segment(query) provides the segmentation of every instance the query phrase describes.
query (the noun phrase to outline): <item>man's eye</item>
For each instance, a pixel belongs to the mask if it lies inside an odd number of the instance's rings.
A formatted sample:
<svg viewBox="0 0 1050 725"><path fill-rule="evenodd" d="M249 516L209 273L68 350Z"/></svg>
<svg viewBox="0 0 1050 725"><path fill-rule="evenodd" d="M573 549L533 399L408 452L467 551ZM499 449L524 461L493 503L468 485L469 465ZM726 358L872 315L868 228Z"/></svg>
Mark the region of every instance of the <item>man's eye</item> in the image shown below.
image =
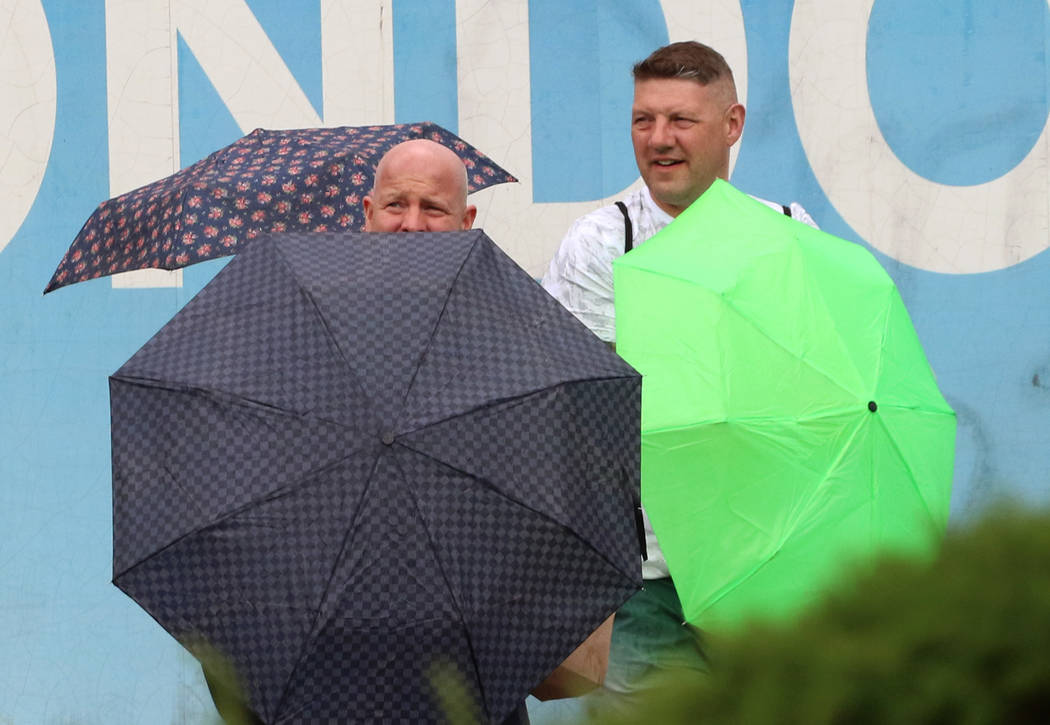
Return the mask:
<svg viewBox="0 0 1050 725"><path fill-rule="evenodd" d="M672 119L673 124L679 128L689 128L697 122L690 118L685 118L680 117Z"/></svg>

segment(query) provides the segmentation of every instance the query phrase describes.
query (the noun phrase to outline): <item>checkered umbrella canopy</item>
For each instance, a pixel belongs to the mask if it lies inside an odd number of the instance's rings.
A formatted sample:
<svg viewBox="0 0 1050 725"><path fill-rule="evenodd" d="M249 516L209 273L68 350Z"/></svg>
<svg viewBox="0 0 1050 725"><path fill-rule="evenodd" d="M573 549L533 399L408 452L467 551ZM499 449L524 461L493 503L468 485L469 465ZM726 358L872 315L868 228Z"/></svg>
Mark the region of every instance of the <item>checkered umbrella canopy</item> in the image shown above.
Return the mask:
<svg viewBox="0 0 1050 725"><path fill-rule="evenodd" d="M402 141L425 137L454 149L467 167L470 192L496 184L517 180L461 138L432 122L408 124L280 130L258 129L179 172L101 203L82 227L44 290L45 294L65 285L125 271L148 268L175 269L206 260L231 255L262 233L292 231L357 231L364 225L361 201L372 185L375 165L386 151Z"/></svg>
<svg viewBox="0 0 1050 725"><path fill-rule="evenodd" d="M262 237L241 253L110 379L114 485L114 582L184 644L202 638L230 659L245 684L249 705L267 722L437 722L442 716L429 689L434 667L453 666L462 674L491 722L502 721L544 677L640 585L640 553L635 521L639 484L640 377L478 231L396 234L294 233Z"/></svg>

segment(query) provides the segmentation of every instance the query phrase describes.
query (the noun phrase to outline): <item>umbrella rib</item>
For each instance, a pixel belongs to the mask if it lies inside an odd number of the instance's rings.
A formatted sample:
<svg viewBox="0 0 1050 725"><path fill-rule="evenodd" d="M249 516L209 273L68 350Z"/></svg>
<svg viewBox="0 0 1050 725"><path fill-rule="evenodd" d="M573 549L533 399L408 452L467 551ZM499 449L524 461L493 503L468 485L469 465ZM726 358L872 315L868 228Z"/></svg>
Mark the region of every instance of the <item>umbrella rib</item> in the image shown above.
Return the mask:
<svg viewBox="0 0 1050 725"><path fill-rule="evenodd" d="M412 376L406 385L404 394L401 401L401 410L403 411L413 390L416 378L422 368L432 346L438 330L445 315L453 292L467 262L472 256L477 247L480 236L476 236L470 248L464 256L449 285L439 313L436 318L425 345L423 345L417 364L413 366Z"/></svg>
<svg viewBox="0 0 1050 725"><path fill-rule="evenodd" d="M458 599L439 557L435 556L441 576L460 621L464 624L463 629L469 650L471 659L476 672L480 673L482 671L473 642L470 636L470 629L465 626L466 618L461 603ZM426 519L416 496L409 496L426 533L427 539L433 551L437 551L438 547L432 536L430 529L426 524ZM478 676L477 681L481 703L485 704L484 684ZM397 467L403 479L405 479L405 473L395 455L392 460ZM418 453L414 449L408 449Z"/></svg>
<svg viewBox="0 0 1050 725"><path fill-rule="evenodd" d="M397 443L406 449L431 460L442 466L483 484L496 493L512 501L523 508L530 511L570 533L574 537L595 553L609 565L614 570L629 577L634 577L632 573L624 572L602 551L596 548L593 544L582 537L573 529L544 512L539 510L496 486L487 478L460 468L427 452L414 447L400 439Z"/></svg>
<svg viewBox="0 0 1050 725"><path fill-rule="evenodd" d="M636 575L623 573L606 555L580 536L577 532L543 512L538 510L495 486L488 479L457 467L428 453L409 446L404 441L398 441L399 445L415 454L423 456L446 468L485 485L499 495L508 499L548 521L552 522L599 556L612 570L633 580ZM465 621L460 603L457 599L443 568L440 568L441 575L447 586L457 612L460 616L461 621ZM477 672L482 672L468 631L467 640L471 656ZM415 497L412 497L413 502L422 521L426 521ZM481 692L481 699L484 704L484 685L478 677L478 685ZM429 528L424 525L429 543L434 544Z"/></svg>
<svg viewBox="0 0 1050 725"><path fill-rule="evenodd" d="M730 300L724 300L725 306L741 319L745 321L763 337L776 347L788 354L789 358L796 359L836 388L847 394L855 395L855 392L847 389L829 373L817 366L810 360L792 351L779 341L763 327L757 324L747 316ZM732 346L721 345L720 349L724 351Z"/></svg>
<svg viewBox="0 0 1050 725"><path fill-rule="evenodd" d="M917 496L922 502L925 509L931 521L935 520L934 516L927 501L927 498L919 488L916 482L917 479L906 457L899 446L895 436L884 420L880 418L879 422L887 437L890 441L894 451L902 464L909 474L908 478ZM930 411L935 414L940 415L949 415L939 411Z"/></svg>
<svg viewBox="0 0 1050 725"><path fill-rule="evenodd" d="M884 293L884 303L879 308L879 314L882 319L882 329L879 339L877 359L870 379L873 389L881 376L885 346L890 317L889 312L890 307L889 300L897 291L895 285L885 272L880 265L876 265L887 283L883 289ZM828 312L827 317L831 322L839 340L849 339L849 335L842 332L839 328L841 321L840 317L830 314L831 307L822 293L823 286L813 283L809 268L806 267L806 279L811 283L807 285L807 289L812 290L820 300L824 311ZM852 368L859 379L863 380L863 374L853 355L846 354L845 358L849 360ZM829 380L834 383L830 376L822 370L811 366L815 370Z"/></svg>
<svg viewBox="0 0 1050 725"><path fill-rule="evenodd" d="M880 419L878 423L885 432L890 441L897 456L909 474L909 479L914 490L921 501L931 521L934 519L924 496L915 483L915 477L895 438L884 421ZM859 433L864 422L863 418L857 425L847 444L841 448L837 457L828 467L828 472L834 469L842 459ZM746 580L756 573L772 559L783 545L781 541L776 552L753 569L742 581ZM822 481L828 480L826 473ZM718 597L720 600L728 591ZM870 468L874 473L874 464ZM801 518L801 512L796 518ZM812 496L811 501L816 498Z"/></svg>
<svg viewBox="0 0 1050 725"><path fill-rule="evenodd" d="M354 516L348 525L342 544L338 553L333 559L332 567L325 584L321 591L315 616L310 626L310 632L314 633L318 631L323 609L323 604L328 598L339 567L357 530L356 523L362 512L363 507L361 504L365 499L376 478L375 474L380 460L380 455L376 454L368 479L368 483L363 487L354 510ZM308 654L309 643L313 641L310 637L304 639L304 645L295 664L290 671L277 703L276 711L280 712L285 700L289 693L289 688L294 679L294 675ZM337 464L347 458L342 458Z"/></svg>
<svg viewBox="0 0 1050 725"><path fill-rule="evenodd" d="M274 404L240 395L227 392L217 388L201 386L188 383L182 384L174 384L170 381L155 378L114 374L111 378L127 384L142 387L165 390L172 393L201 394L210 399L218 400L223 403L251 409L260 409L277 415L291 417L307 417L305 414L289 410ZM326 423L345 428L345 422L330 418L311 415L309 419Z"/></svg>
<svg viewBox="0 0 1050 725"><path fill-rule="evenodd" d="M551 387L528 391L511 397L481 402L467 410L436 420L426 422L413 429L402 431L401 435L409 434L463 417L494 406L522 403L529 397L539 394L551 389ZM600 556L614 569L628 576L634 576L628 572L624 572L601 551L564 524L537 510L517 499L512 500L571 532L577 538ZM465 475L476 477L475 475L465 471L412 446L399 436L398 442L404 447L429 458L449 468ZM632 376L620 376L615 375L604 377L582 378L578 380L564 380L555 387L559 387L580 382L596 382L622 380ZM489 482L485 481L494 490L499 490Z"/></svg>
<svg viewBox="0 0 1050 725"><path fill-rule="evenodd" d="M223 403L239 407L260 409L279 416L298 417L296 414L267 403L240 396L234 396L216 389L190 385L175 386L158 379L126 375L112 375L112 379L128 385L156 389L162 389L172 393L199 394L210 400L221 400ZM113 579L125 574L149 559L177 544L193 532L189 532L172 540L159 549L152 552L124 568L119 574L115 573ZM186 499L193 504L199 514L203 515L207 513L180 483L177 477L170 475L170 468L163 466L173 484L186 495ZM212 528L245 510L255 502L249 502L228 512L211 522L206 528ZM303 474L299 480L311 477L346 460L353 454L348 455L318 468L311 469ZM286 493L287 488L270 492L264 500L270 500ZM316 420L342 426L341 422L317 418Z"/></svg>
<svg viewBox="0 0 1050 725"><path fill-rule="evenodd" d="M854 443L863 427L867 421L867 415L863 414L856 423L846 443L839 447L836 457L829 464L821 476L821 483L809 498L805 506L801 507L798 514L795 518L797 520L802 518L803 512L808 511L817 499L816 490L822 489L826 483L831 472L834 471L845 457L847 451L851 450ZM778 551L782 547L783 541L778 546Z"/></svg>
<svg viewBox="0 0 1050 725"><path fill-rule="evenodd" d="M727 423L731 424L738 423L742 424L760 422L778 423L784 419L784 415L755 415L751 416L729 416L693 421L685 424L648 428L644 429L645 434L655 434L697 428L715 424ZM791 419L800 422L818 421L823 419L840 417L844 414L848 415L856 412L858 408L851 406L822 411L818 414L807 416L795 416Z"/></svg>
<svg viewBox="0 0 1050 725"><path fill-rule="evenodd" d="M705 609L715 604L729 594L746 581L754 576L773 560L784 546L786 539L782 536L774 551L750 569L745 575L734 581L723 586L717 596L713 597ZM830 471L834 470L850 448L860 431L864 423L863 417L856 425L847 443L839 448L837 456L829 465L821 478L822 485L826 482ZM799 507L793 517L793 521L798 521L818 497L812 494L805 505ZM784 526L785 530L790 530L792 526Z"/></svg>
<svg viewBox="0 0 1050 725"><path fill-rule="evenodd" d="M245 511L257 506L260 501L271 501L289 495L295 488L297 483L315 477L319 474L340 465L355 454L351 453L322 466L308 470L298 477L295 482L284 487L270 492L260 499L254 499L228 511L205 526L186 533L174 539L163 546L124 568L120 573L114 573L114 580L126 574L150 559L168 550L190 536L212 529Z"/></svg>
<svg viewBox="0 0 1050 725"><path fill-rule="evenodd" d="M721 592L718 597L712 600L712 604L721 599L739 585L756 574L773 559L783 546L783 540L778 543L776 550L768 557L751 569L746 576L742 577L738 582L734 583L732 588L728 587ZM828 473L836 468L841 461L861 430L865 421L862 417L855 427L847 443L839 449L838 455L829 465L822 478L822 484L827 481ZM879 423L887 434L899 458L911 474L911 471L895 440L884 422L880 420ZM815 494L810 497L808 505L799 509L795 516L795 520L801 519L810 506L818 498ZM929 514L929 508L925 504L925 498L914 484L914 476L910 476L912 484Z"/></svg>
<svg viewBox="0 0 1050 725"><path fill-rule="evenodd" d="M367 409L376 410L375 402L368 393L368 391L354 371L349 359L340 345L327 320L313 296L295 273L295 267L288 262L283 250L279 245L275 245L274 249L284 262L286 267L298 283L298 290L308 302L326 337L338 353L348 377L358 389L368 405Z"/></svg>
<svg viewBox="0 0 1050 725"><path fill-rule="evenodd" d="M800 356L788 348L769 333L764 327L760 326L752 319L743 313L734 303L731 299L718 294L712 290L704 288L704 291L714 296L718 296L725 308L730 311L746 323L763 337L771 342L774 346L787 353L789 357L798 360L837 388L847 393L854 394L845 388L825 371L815 365L809 360ZM665 271L650 269L642 269L646 273L654 276L681 282L687 281L682 277ZM720 350L726 350L730 346L720 345Z"/></svg>
<svg viewBox="0 0 1050 725"><path fill-rule="evenodd" d="M899 292L895 284L891 284L887 292L887 303L884 308L882 329L879 344L879 352L878 359L874 373L873 380L877 381L881 380L883 368L884 358L889 331L891 318L890 311L894 295L899 296ZM903 299L900 299L900 304L904 306Z"/></svg>
<svg viewBox="0 0 1050 725"><path fill-rule="evenodd" d="M423 430L431 426L447 422L466 416L471 415L485 409L521 401L531 396L556 388L571 384L583 382L598 382L624 380L633 378L635 376L621 375L611 375L600 377L582 377L574 379L567 379L559 381L556 385L550 385L521 392L507 397L488 399L477 403L473 406L442 418L420 422L417 427L400 431L399 435L409 434Z"/></svg>

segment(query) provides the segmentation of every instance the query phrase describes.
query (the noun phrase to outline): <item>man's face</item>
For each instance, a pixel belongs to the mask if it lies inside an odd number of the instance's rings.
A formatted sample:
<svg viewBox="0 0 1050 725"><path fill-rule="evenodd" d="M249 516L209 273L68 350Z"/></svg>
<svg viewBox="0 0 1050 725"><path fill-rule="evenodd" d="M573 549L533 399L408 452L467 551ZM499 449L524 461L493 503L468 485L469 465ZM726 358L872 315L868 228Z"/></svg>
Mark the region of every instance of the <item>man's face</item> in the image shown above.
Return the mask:
<svg viewBox="0 0 1050 725"><path fill-rule="evenodd" d="M415 149L390 156L384 160L381 172L377 174L376 186L372 193L364 198L365 231L380 232L421 231L449 231L470 229L476 212L475 207L466 205L463 199L462 169L444 159Z"/></svg>
<svg viewBox="0 0 1050 725"><path fill-rule="evenodd" d="M632 139L638 168L656 203L671 215L676 216L693 202L718 178L727 178L730 147L738 140L743 127L744 107L735 102L728 86L723 81L705 85L689 79L649 79L636 82L632 115Z"/></svg>

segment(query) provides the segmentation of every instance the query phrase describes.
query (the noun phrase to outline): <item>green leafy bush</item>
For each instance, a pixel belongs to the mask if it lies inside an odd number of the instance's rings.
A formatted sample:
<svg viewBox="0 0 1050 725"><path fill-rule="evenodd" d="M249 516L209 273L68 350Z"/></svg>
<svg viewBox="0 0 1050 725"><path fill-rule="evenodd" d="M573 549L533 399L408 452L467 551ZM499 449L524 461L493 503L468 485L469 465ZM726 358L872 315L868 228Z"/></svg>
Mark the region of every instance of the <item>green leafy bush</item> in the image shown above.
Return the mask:
<svg viewBox="0 0 1050 725"><path fill-rule="evenodd" d="M842 585L792 624L754 624L727 638L707 638L713 672L705 677L679 675L654 685L637 711L625 714L597 713L592 722L615 723L826 724L872 725L922 723L953 725L1050 722L1050 512L1000 510L969 526L950 531L936 559L930 563L889 557Z"/></svg>

